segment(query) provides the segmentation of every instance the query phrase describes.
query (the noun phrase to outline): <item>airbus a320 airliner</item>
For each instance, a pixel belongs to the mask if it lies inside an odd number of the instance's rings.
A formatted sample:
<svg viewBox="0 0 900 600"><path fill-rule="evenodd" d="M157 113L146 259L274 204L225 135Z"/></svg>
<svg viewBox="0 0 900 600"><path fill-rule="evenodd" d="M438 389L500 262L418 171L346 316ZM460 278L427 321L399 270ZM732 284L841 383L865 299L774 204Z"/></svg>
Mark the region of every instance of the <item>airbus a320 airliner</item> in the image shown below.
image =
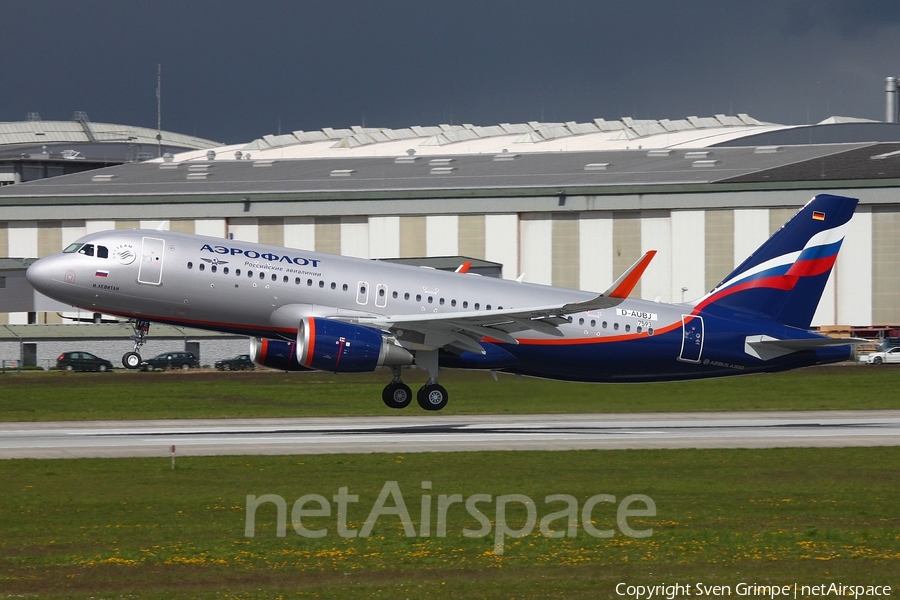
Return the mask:
<svg viewBox="0 0 900 600"><path fill-rule="evenodd" d="M439 367L492 370L553 379L598 382L626 382L680 380L777 371L849 359L855 339L831 339L808 330L858 200L819 194L708 294L691 303L669 304L627 298L655 253L648 252L603 294L484 277L466 273L465 265L453 272L186 234L154 230L108 231L85 236L59 253L34 262L26 277L38 292L81 309L126 317L135 326L134 351L123 355L124 366L137 369L141 361L139 353L152 321L250 336L253 361L261 365L284 370L372 371L380 366L391 367L394 379L384 388L383 400L388 407L405 408L413 395L401 378L401 367L415 364L427 370L429 378L416 397L425 410L441 410L448 402L448 392L438 383Z"/></svg>

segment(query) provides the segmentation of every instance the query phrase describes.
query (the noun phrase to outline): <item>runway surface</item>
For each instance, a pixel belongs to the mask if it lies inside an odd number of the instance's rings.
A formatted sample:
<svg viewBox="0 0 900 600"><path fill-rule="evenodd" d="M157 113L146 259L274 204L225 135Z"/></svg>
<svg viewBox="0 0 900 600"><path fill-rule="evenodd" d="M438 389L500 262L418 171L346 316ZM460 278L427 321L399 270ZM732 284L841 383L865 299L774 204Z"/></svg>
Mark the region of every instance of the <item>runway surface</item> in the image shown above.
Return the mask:
<svg viewBox="0 0 900 600"><path fill-rule="evenodd" d="M174 444L177 455L198 456L207 455L294 454L506 450L733 448L885 446L900 445L900 411L894 410L871 411L600 414L450 416L436 415L381 417L311 418L274 419L0 423L0 458L152 457L169 455Z"/></svg>

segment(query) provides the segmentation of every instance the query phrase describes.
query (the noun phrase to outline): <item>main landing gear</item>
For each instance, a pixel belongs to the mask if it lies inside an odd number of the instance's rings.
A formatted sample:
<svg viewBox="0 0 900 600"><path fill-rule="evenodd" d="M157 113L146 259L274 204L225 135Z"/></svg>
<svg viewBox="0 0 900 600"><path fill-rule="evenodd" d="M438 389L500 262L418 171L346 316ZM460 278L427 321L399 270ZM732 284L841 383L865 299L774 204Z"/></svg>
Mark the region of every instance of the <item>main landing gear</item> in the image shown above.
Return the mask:
<svg viewBox="0 0 900 600"><path fill-rule="evenodd" d="M437 383L438 365L438 350L431 351L417 351L416 356L416 363L425 368L429 374L429 379L418 391L416 395L417 402L422 409L430 411L439 411L447 405L449 397L446 389ZM401 381L401 366L392 366L393 380L383 389L382 398L387 407L399 409L407 407L411 403L412 395L410 388Z"/></svg>
<svg viewBox="0 0 900 600"><path fill-rule="evenodd" d="M139 368L142 361L139 351L146 341L150 326L150 321L138 320L131 323L134 333L133 339L134 341L134 348L132 352L125 353L122 357L123 366L128 369L135 369Z"/></svg>

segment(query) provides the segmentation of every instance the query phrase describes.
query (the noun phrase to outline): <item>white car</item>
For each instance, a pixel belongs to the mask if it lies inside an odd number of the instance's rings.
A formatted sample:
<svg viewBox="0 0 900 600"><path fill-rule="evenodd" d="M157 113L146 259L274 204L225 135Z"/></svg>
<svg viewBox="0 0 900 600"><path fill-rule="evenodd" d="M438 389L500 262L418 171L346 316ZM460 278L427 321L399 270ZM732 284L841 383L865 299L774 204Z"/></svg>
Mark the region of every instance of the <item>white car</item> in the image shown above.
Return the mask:
<svg viewBox="0 0 900 600"><path fill-rule="evenodd" d="M895 347L886 351L869 354L863 357L868 364L879 364L896 363L900 364L900 347Z"/></svg>

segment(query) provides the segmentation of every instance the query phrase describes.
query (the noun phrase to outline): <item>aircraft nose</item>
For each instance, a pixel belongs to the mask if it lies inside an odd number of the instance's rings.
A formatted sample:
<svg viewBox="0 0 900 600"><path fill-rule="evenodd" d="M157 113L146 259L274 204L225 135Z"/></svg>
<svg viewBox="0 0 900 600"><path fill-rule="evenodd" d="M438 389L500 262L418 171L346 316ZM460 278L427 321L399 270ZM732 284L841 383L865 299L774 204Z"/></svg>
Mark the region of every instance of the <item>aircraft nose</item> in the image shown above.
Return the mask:
<svg viewBox="0 0 900 600"><path fill-rule="evenodd" d="M30 265L27 269L25 275L28 282L38 291L43 291L47 289L52 281L53 265L53 261L48 258L44 258L38 260Z"/></svg>

